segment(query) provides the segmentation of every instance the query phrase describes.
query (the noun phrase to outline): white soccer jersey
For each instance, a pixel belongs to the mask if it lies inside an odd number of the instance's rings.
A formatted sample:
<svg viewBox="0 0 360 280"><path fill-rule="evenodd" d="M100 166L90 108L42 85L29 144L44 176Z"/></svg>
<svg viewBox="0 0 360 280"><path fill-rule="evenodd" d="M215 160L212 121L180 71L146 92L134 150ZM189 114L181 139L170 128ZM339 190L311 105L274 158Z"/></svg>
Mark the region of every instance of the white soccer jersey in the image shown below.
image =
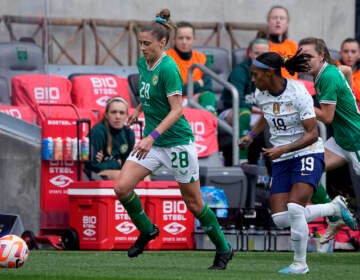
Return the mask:
<svg viewBox="0 0 360 280"><path fill-rule="evenodd" d="M270 141L272 145L279 146L295 142L303 136L305 132L305 130L301 123L302 120L316 117L314 109L313 99L306 89L303 84L294 80L287 79L287 83L286 88L280 95L276 96L271 95L267 90L263 91L256 89L255 96L255 103L263 111L264 116L268 123L270 131ZM278 159L276 161L298 156L302 156L308 154L324 152L323 142L319 136L318 141L312 145L304 148L300 150L284 154Z"/></svg>

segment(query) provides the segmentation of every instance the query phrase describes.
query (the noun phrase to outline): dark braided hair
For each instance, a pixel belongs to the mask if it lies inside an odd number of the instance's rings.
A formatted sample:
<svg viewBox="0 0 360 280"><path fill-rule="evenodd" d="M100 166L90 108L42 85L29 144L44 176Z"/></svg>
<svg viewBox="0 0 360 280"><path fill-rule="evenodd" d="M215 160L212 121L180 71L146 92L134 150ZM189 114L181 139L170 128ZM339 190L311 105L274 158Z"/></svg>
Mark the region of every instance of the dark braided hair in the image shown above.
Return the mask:
<svg viewBox="0 0 360 280"><path fill-rule="evenodd" d="M260 55L255 60L267 66L275 71L279 75L281 75L281 67L285 67L290 74L293 75L297 72L306 72L310 69L309 62L311 58L311 55L303 53L301 53L301 49L299 49L294 56L289 58L282 58L278 53L272 52L267 52Z"/></svg>
<svg viewBox="0 0 360 280"><path fill-rule="evenodd" d="M330 53L328 49L324 40L320 38L312 37L306 37L308 38L304 38L299 41L299 47L300 49L302 45L314 45L315 49L315 51L319 54L323 55L326 62L330 64L336 65L336 61L331 58Z"/></svg>
<svg viewBox="0 0 360 280"><path fill-rule="evenodd" d="M168 43L170 36L170 30L174 29L176 26L170 19L170 10L168 9L162 9L157 15L156 13L156 17L155 21L151 22L150 24L146 25L141 28L141 32L149 32L153 34L155 38L159 41L163 38L166 38L166 43Z"/></svg>

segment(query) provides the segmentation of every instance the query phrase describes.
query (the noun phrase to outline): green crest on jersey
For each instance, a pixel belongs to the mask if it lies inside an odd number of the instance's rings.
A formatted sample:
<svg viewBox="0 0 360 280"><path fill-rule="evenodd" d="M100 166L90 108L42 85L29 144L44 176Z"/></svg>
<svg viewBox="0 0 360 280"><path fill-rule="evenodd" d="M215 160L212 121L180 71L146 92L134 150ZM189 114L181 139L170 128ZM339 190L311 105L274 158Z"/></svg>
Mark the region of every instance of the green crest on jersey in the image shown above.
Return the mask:
<svg viewBox="0 0 360 280"><path fill-rule="evenodd" d="M159 78L157 74L154 74L152 78L152 85L155 86L157 85Z"/></svg>
<svg viewBox="0 0 360 280"><path fill-rule="evenodd" d="M119 149L121 151L119 152L123 154L126 153L126 151L127 151L129 147L128 144L122 144Z"/></svg>

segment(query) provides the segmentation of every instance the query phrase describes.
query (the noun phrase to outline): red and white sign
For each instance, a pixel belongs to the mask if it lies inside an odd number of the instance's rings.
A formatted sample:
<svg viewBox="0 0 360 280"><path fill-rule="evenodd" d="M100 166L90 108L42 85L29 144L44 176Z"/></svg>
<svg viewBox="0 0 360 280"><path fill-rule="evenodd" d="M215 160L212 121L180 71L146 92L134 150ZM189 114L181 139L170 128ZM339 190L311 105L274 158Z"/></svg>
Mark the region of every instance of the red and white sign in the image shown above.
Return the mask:
<svg viewBox="0 0 360 280"><path fill-rule="evenodd" d="M80 75L73 77L72 82L72 93L71 93L74 104L80 108L90 108L99 111L99 117L101 117L105 109L107 100L112 97L119 96L123 97L128 103L131 107L131 102L130 95L127 78L123 78L113 75Z"/></svg>
<svg viewBox="0 0 360 280"><path fill-rule="evenodd" d="M183 111L185 117L189 122L195 137L195 142L199 158L205 157L210 155L218 151L219 149L217 135L217 121L215 116L211 113L209 111L191 108L184 108Z"/></svg>

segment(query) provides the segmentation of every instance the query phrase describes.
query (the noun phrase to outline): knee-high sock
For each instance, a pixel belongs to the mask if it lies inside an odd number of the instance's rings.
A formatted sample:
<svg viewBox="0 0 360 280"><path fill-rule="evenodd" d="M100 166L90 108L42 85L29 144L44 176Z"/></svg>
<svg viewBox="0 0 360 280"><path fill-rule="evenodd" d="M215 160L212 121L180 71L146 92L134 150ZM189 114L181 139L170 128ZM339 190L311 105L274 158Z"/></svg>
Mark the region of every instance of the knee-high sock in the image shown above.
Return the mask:
<svg viewBox="0 0 360 280"><path fill-rule="evenodd" d="M124 207L127 211L129 216L135 225L139 230L142 233L148 233L152 231L153 229L153 224L148 217L144 211L142 205L141 201L137 194L133 191L128 197L121 201Z"/></svg>
<svg viewBox="0 0 360 280"><path fill-rule="evenodd" d="M324 203L326 204L307 205L305 208L305 215L307 222L309 222L315 219L320 217L333 216L339 216L340 214L338 211L337 207L332 203Z"/></svg>
<svg viewBox="0 0 360 280"><path fill-rule="evenodd" d="M306 255L308 235L309 234L308 227L305 217L305 211L304 207L298 204L294 203L287 203L288 210L288 214L290 223L291 238L294 248L294 262L306 263Z"/></svg>
<svg viewBox="0 0 360 280"><path fill-rule="evenodd" d="M338 211L333 203L325 203L327 204L307 205L305 208L304 213L306 221L309 222L317 218L335 215L339 215ZM285 212L279 212L272 215L272 218L274 222L277 226L281 228L285 228L290 226L290 222L288 218L288 211L283 211Z"/></svg>
<svg viewBox="0 0 360 280"><path fill-rule="evenodd" d="M200 222L202 227L204 230L208 235L210 239L214 244L218 253L224 253L229 251L229 245L225 237L223 232L220 228L220 226L216 217L213 211L209 208L207 204L205 204L202 210L197 214L195 216Z"/></svg>

